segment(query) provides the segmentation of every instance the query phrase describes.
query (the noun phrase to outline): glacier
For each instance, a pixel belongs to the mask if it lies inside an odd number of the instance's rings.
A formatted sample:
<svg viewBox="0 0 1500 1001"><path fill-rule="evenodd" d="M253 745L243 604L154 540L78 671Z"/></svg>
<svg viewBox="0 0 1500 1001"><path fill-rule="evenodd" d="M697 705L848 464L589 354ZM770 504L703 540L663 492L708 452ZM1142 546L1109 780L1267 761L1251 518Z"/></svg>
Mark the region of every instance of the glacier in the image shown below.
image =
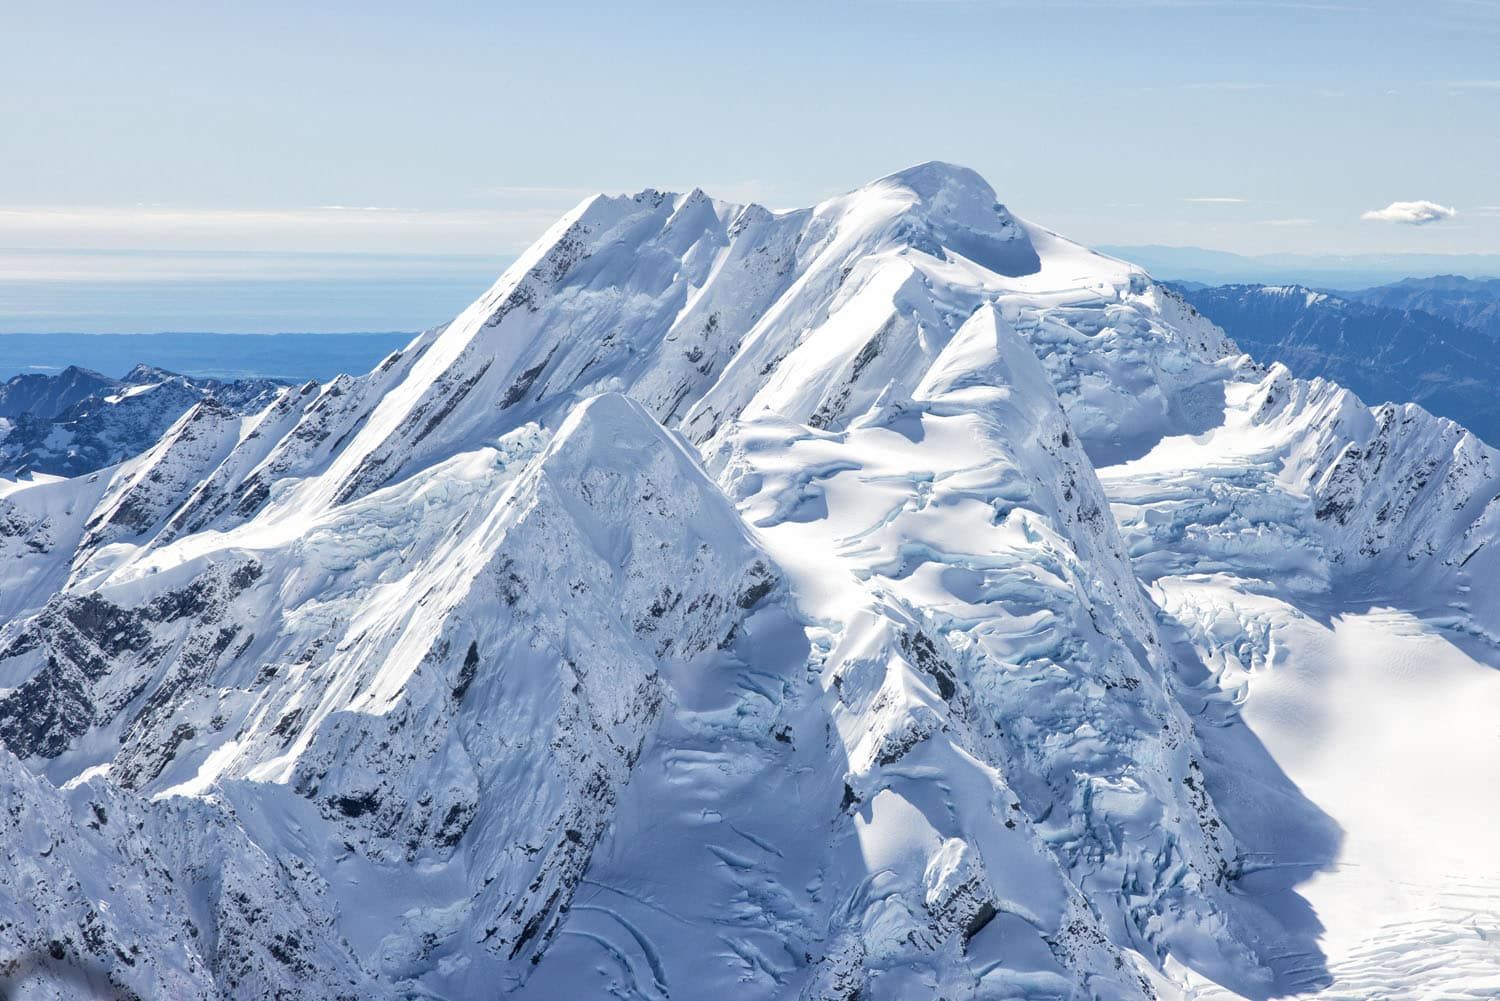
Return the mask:
<svg viewBox="0 0 1500 1001"><path fill-rule="evenodd" d="M1486 848L1500 815L1500 608L1494 595L1500 456L1461 427L1410 404L1368 405L1340 385L1257 364L1183 299L1144 272L1013 215L974 171L934 161L802 210L781 211L656 190L588 199L554 225L468 309L360 375L285 387L253 414L200 401L142 454L80 477L0 480L0 728L5 866L0 871L0 983L9 998L67 998L82 986L123 997L808 999L1485 998L1500 990L1500 883Z"/></svg>

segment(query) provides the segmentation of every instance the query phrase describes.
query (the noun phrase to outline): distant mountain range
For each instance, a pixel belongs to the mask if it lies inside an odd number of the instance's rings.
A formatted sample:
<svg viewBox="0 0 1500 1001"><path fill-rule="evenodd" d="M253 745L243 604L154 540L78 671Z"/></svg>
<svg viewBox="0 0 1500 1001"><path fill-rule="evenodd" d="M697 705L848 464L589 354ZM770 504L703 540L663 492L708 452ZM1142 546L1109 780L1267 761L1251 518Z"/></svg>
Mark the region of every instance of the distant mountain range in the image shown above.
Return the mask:
<svg viewBox="0 0 1500 1001"><path fill-rule="evenodd" d="M1174 286L1188 302L1221 327L1245 350L1262 363L1281 361L1302 378L1322 377L1348 387L1370 402L1413 400L1435 414L1456 420L1492 443L1500 440L1500 344L1500 283L1443 276L1402 282L1351 293L1330 293L1298 285L1272 286L1245 284L1211 286L1183 283Z"/></svg>
<svg viewBox="0 0 1500 1001"><path fill-rule="evenodd" d="M24 373L55 373L80 362L101 373L118 376L143 363L196 378L222 379L269 378L300 382L310 379L326 381L341 373L366 371L387 355L407 344L415 334L408 332L243 334L190 332L186 333L24 333L0 334L0 379Z"/></svg>
<svg viewBox="0 0 1500 1001"><path fill-rule="evenodd" d="M140 364L119 380L73 365L55 375L32 374L17 376L0 385L0 476L15 477L38 473L77 477L144 452L190 409L198 405L230 413L252 414L269 404L285 383L269 379L220 380L192 378Z"/></svg>
<svg viewBox="0 0 1500 1001"><path fill-rule="evenodd" d="M1346 298L1376 306L1404 310L1414 310L1445 317L1461 325L1478 330L1500 342L1500 279L1476 279L1453 275L1440 275L1428 278L1408 278L1395 283L1344 294Z"/></svg>

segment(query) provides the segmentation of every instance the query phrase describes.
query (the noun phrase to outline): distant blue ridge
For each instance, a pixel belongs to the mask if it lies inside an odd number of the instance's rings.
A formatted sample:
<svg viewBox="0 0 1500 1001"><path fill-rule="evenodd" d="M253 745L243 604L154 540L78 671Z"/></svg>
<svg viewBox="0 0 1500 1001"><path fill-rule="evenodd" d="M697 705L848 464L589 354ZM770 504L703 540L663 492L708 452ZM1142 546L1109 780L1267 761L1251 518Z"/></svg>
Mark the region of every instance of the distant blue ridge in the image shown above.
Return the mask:
<svg viewBox="0 0 1500 1001"><path fill-rule="evenodd" d="M407 344L415 334L411 332L376 332L368 333L282 333L276 334L154 333L150 334L30 333L0 334L0 380L22 373L52 374L74 364L118 378L138 364L147 364L188 376L227 379L258 377L282 379L297 382L312 379L325 381L340 373L361 374L373 368L383 357Z"/></svg>

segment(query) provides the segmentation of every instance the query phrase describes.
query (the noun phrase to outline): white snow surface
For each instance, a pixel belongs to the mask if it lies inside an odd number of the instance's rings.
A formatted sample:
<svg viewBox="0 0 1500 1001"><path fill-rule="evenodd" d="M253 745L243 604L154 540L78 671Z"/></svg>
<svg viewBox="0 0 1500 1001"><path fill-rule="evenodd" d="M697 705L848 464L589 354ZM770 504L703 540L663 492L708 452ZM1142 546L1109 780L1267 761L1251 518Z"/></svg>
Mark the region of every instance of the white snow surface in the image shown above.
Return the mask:
<svg viewBox="0 0 1500 1001"><path fill-rule="evenodd" d="M1141 271L1012 216L972 170L929 162L804 210L781 212L656 191L589 199L557 223L469 309L363 375L287 389L257 416L195 406L141 457L89 476L0 486L0 826L0 986L13 998L72 997L80 987L134 997L811 999L1480 998L1500 995L1500 882L1488 848L1500 821L1500 599L1494 596L1500 457L1461 428L1412 406L1369 408L1340 387L1253 365L1220 331Z"/></svg>

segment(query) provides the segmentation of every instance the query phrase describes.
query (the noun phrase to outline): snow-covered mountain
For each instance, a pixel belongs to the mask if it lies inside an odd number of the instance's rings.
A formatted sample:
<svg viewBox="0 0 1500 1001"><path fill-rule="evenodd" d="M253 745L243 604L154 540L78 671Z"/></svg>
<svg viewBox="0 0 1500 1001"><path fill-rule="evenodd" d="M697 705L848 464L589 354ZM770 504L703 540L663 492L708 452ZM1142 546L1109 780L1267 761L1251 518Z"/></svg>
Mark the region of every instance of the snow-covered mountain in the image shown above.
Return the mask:
<svg viewBox="0 0 1500 1001"><path fill-rule="evenodd" d="M1495 574L1500 457L1461 428L1412 406L1371 409L1338 386L1255 365L1214 326L1143 272L1013 216L973 171L930 162L804 210L781 212L662 192L589 199L562 219L465 312L362 375L286 389L249 419L210 405L190 409L144 454L86 477L0 486L0 732L7 804L0 912L0 977L14 997L61 997L82 979L141 997L1101 998L1327 996L1482 996L1499 981L1500 894L1483 848L1496 817L1496 599L1467 583Z"/></svg>
<svg viewBox="0 0 1500 1001"><path fill-rule="evenodd" d="M0 383L0 476L13 478L31 475L76 476L114 465L151 447L184 412L197 405L216 406L238 414L255 414L265 407L284 384L276 380L257 378L235 380L195 379L147 365L137 365L118 380L73 365L54 375L23 374Z"/></svg>

